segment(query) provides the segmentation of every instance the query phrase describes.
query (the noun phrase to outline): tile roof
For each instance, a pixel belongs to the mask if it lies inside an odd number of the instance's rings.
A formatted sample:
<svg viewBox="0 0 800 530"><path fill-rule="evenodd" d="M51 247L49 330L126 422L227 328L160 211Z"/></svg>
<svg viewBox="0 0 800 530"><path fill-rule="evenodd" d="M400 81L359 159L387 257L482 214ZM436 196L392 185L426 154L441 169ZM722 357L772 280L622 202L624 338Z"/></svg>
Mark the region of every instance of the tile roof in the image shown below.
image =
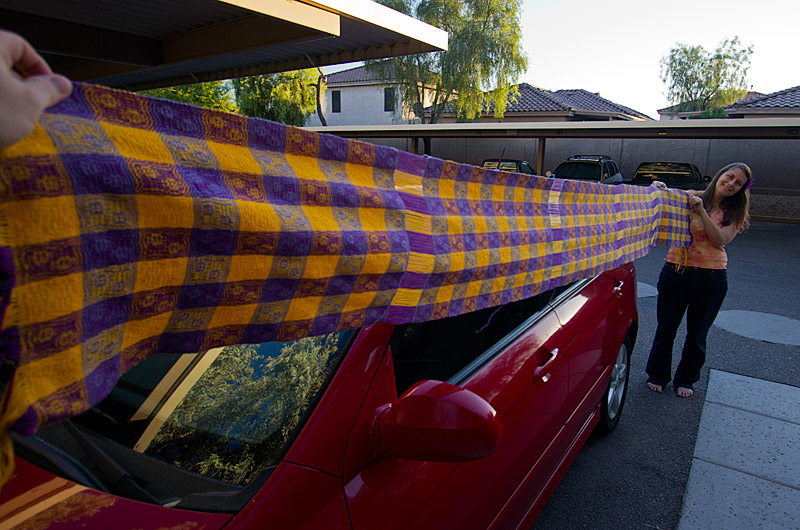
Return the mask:
<svg viewBox="0 0 800 530"><path fill-rule="evenodd" d="M333 73L326 74L326 85L330 86L332 85L361 83L374 83L381 82L385 79L377 71L369 70L362 65L357 67Z"/></svg>
<svg viewBox="0 0 800 530"><path fill-rule="evenodd" d="M616 112L644 119L650 119L649 117L628 107L615 103L596 94L583 89L575 89L571 90L559 90L555 92L556 96L565 100L576 110L584 110L606 112Z"/></svg>
<svg viewBox="0 0 800 530"><path fill-rule="evenodd" d="M800 86L794 87L775 92L750 99L746 99L725 107L727 111L751 109L788 108L800 108Z"/></svg>
<svg viewBox="0 0 800 530"><path fill-rule="evenodd" d="M527 112L596 112L616 114L622 114L641 119L652 119L637 111L610 101L584 89L575 89L559 90L554 92L536 87L526 83L522 83L518 86L518 94L515 100L509 100L506 109L506 113ZM494 102L489 102L486 112L491 113L494 109ZM451 112L455 109L454 105L447 108L446 112Z"/></svg>
<svg viewBox="0 0 800 530"><path fill-rule="evenodd" d="M769 109L783 109L800 108L800 86L794 87L767 94L751 91L747 92L745 97L729 105L723 107L727 113L738 112ZM697 111L679 111L680 104L658 110L659 114L668 114L675 113L689 114Z"/></svg>
<svg viewBox="0 0 800 530"><path fill-rule="evenodd" d="M754 99L759 98L766 95L766 94L754 91L748 91L744 97L736 101L734 104L740 104L746 102L748 102Z"/></svg>

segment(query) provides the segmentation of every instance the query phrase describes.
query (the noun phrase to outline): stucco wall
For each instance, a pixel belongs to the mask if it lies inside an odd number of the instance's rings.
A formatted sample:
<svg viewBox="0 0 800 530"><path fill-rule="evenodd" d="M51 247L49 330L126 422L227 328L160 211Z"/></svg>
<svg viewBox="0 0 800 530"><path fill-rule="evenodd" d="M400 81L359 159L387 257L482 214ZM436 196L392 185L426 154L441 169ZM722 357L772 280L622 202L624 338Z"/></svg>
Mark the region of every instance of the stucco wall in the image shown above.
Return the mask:
<svg viewBox="0 0 800 530"><path fill-rule="evenodd" d="M366 123L381 125L401 123L401 119L392 112L384 111L384 91L385 85L363 85L357 86L329 87L325 92L322 104L322 110L329 126L362 125ZM331 93L336 90L340 90L341 106L341 112L335 113L331 112ZM307 126L322 126L316 113L310 116ZM398 98L395 104L399 107L400 103Z"/></svg>
<svg viewBox="0 0 800 530"><path fill-rule="evenodd" d="M617 161L626 180L630 180L640 162L661 161L690 162L696 164L703 174L711 176L721 167L730 162L741 161L751 166L756 180L753 187L753 193L800 195L800 170L798 170L797 155L800 150L800 140L710 140L706 139L686 140L662 139L546 139L544 171L551 171L563 160L573 154L607 154ZM538 139L462 139L434 138L431 143L433 156L450 160L478 165L486 158L498 158L505 147L504 158L528 160L535 169L538 145ZM372 142L411 151L411 141L406 139L380 139Z"/></svg>

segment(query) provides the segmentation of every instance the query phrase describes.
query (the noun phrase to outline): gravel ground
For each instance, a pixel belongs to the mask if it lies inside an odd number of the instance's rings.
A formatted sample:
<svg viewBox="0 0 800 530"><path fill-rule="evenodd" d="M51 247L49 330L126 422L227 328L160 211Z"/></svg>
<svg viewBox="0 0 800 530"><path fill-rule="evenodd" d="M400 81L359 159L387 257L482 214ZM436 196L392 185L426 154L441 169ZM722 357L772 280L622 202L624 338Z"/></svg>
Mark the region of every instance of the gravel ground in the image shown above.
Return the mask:
<svg viewBox="0 0 800 530"><path fill-rule="evenodd" d="M756 217L769 217L788 218L800 220L800 196L775 195L751 194L750 203L750 215Z"/></svg>

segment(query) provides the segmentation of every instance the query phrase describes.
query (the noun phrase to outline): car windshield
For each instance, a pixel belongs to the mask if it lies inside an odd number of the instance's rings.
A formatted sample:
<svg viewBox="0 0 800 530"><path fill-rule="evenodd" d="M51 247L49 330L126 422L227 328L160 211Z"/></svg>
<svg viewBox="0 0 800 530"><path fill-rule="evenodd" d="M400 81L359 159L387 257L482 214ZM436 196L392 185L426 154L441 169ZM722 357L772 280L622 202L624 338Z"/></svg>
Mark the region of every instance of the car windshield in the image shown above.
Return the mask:
<svg viewBox="0 0 800 530"><path fill-rule="evenodd" d="M124 374L108 397L86 413L74 419L80 429L102 444L107 452L130 463L127 470L133 474L143 473L146 462L161 461L158 474L171 473L176 484L181 476L199 476L195 482L211 479L207 488L213 491L219 482L237 486L247 485L265 468L276 465L290 445L347 349L355 332L346 331L284 343L247 344L218 348L195 354L154 354ZM63 451L67 447L57 425L40 430L42 438ZM87 455L69 455L79 461L85 460ZM162 497L181 493L161 491ZM131 460L136 453L141 461ZM138 477L150 481L155 477Z"/></svg>
<svg viewBox="0 0 800 530"><path fill-rule="evenodd" d="M599 181L601 174L601 169L599 164L592 162L565 162L559 165L554 172L554 176L560 178Z"/></svg>
<svg viewBox="0 0 800 530"><path fill-rule="evenodd" d="M690 180L692 176L691 166L687 164L673 163L650 163L640 165L634 177L636 179L659 179L667 181L683 181Z"/></svg>
<svg viewBox="0 0 800 530"><path fill-rule="evenodd" d="M483 161L483 168L495 169L504 170L502 171L518 172L520 171L517 162L511 161L501 161L498 169L498 160L492 161Z"/></svg>

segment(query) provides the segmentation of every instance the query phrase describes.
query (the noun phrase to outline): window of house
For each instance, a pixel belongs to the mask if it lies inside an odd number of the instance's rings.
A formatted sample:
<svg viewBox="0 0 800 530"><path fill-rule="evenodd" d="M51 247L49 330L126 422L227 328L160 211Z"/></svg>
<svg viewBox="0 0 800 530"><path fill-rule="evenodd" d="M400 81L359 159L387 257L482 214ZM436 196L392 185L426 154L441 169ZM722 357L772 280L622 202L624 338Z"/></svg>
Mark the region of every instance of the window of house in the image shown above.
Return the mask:
<svg viewBox="0 0 800 530"><path fill-rule="evenodd" d="M384 90L384 112L393 112L395 109L395 91L393 87L386 87Z"/></svg>
<svg viewBox="0 0 800 530"><path fill-rule="evenodd" d="M331 93L332 113L341 113L341 94L340 90L332 90Z"/></svg>

